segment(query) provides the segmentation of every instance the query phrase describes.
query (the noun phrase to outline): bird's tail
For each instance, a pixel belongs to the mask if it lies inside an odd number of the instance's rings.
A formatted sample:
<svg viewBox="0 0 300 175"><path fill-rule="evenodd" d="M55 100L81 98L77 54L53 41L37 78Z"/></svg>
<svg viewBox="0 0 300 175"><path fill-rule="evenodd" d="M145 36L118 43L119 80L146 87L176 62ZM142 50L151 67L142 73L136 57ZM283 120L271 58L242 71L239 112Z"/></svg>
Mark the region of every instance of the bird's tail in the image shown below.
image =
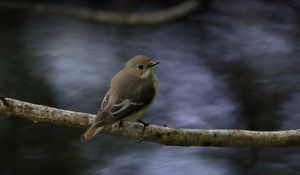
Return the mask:
<svg viewBox="0 0 300 175"><path fill-rule="evenodd" d="M90 128L81 136L81 140L83 141L87 141L91 139L93 137L98 133L102 131L104 127L102 126L103 127L99 126L99 124L98 123L94 123L94 125L93 123L91 127L90 125Z"/></svg>

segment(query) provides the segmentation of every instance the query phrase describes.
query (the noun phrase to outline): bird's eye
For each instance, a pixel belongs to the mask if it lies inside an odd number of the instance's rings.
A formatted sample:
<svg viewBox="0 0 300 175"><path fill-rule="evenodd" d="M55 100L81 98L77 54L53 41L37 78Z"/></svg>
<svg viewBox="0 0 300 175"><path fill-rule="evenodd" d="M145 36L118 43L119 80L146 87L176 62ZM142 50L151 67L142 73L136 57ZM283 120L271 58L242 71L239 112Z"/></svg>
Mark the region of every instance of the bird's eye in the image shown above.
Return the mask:
<svg viewBox="0 0 300 175"><path fill-rule="evenodd" d="M141 64L137 66L138 68L138 69L142 70L144 67L144 65L141 65Z"/></svg>

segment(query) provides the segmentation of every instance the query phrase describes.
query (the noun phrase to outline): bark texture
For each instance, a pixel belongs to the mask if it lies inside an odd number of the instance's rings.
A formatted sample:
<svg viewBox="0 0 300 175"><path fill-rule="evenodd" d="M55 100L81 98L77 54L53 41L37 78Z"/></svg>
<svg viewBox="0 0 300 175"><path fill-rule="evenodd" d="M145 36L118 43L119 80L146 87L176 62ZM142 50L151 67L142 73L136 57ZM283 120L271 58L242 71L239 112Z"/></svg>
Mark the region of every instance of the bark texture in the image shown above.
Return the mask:
<svg viewBox="0 0 300 175"><path fill-rule="evenodd" d="M193 129L174 128L162 126L154 125L151 124L144 129L144 125L136 122L124 122L121 126L117 123L103 130L104 133L125 137L138 140L148 141L165 145L176 146L207 146L230 147L273 147L296 146L300 146L300 130L274 131L260 131L238 130L215 130ZM93 122L95 115L84 113L64 110L30 103L8 98L0 97L0 114L24 118L32 121L36 123L46 123L61 126L84 128L88 128Z"/></svg>

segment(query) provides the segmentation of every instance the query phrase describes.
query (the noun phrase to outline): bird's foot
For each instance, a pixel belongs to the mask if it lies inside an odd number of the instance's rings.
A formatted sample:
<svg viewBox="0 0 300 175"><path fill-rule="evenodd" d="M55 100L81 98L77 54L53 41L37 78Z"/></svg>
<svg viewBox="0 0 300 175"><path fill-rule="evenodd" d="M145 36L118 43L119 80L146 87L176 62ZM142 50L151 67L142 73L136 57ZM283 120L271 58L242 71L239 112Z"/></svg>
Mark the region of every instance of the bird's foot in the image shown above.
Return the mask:
<svg viewBox="0 0 300 175"><path fill-rule="evenodd" d="M142 133L142 137L141 138L140 137L138 141L139 143L143 141L144 139L144 133L147 126L149 126L150 123L147 123L139 119L137 121L143 124L144 125Z"/></svg>
<svg viewBox="0 0 300 175"><path fill-rule="evenodd" d="M137 121L143 124L145 128L146 127L149 126L150 123L147 123L139 119Z"/></svg>
<svg viewBox="0 0 300 175"><path fill-rule="evenodd" d="M116 128L119 132L121 130L124 125L123 120L118 120L120 121L116 122Z"/></svg>
<svg viewBox="0 0 300 175"><path fill-rule="evenodd" d="M123 127L123 121L121 120L119 120L118 128L119 126L119 128Z"/></svg>

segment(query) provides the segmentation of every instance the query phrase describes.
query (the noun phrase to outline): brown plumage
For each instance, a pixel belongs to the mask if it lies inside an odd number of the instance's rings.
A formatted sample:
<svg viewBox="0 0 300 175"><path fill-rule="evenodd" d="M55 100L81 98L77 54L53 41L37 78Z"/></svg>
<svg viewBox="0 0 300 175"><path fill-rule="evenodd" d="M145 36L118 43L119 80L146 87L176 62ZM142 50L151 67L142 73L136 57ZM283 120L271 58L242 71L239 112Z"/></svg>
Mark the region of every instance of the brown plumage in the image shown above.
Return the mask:
<svg viewBox="0 0 300 175"><path fill-rule="evenodd" d="M115 75L111 81L110 88L104 98L102 102L101 107L92 126L82 135L82 140L86 141L90 139L99 132L106 126L108 126L120 120L124 120L135 121L144 114L153 100L157 89L158 83L155 73L154 66L158 64L158 62L152 61L149 57L142 55L138 55L129 60L123 69Z"/></svg>

